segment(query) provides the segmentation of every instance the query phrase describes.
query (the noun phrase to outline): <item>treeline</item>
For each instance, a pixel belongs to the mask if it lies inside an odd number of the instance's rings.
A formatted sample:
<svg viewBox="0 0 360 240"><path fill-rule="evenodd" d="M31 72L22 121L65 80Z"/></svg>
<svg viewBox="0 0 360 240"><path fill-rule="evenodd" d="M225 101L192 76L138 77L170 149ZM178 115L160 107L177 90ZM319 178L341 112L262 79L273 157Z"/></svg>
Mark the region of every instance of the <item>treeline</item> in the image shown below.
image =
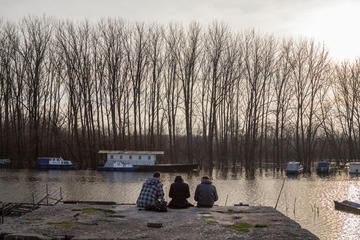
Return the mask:
<svg viewBox="0 0 360 240"><path fill-rule="evenodd" d="M325 158L346 160L359 158L360 116L359 108L360 62L336 64L331 60L325 47L307 39L280 39L250 31L238 33L231 31L227 25L215 22L205 27L195 22L185 26L174 24L162 25L138 23L131 23L118 19L103 20L96 23L63 21L47 18L28 17L17 23L0 21L0 158L11 158L15 167L33 167L38 156L62 156L79 163L82 168L95 167L99 149L134 150L162 150L166 152L165 162L197 162L210 167L218 165L240 164L251 171L259 164L272 163L276 166L282 166L289 160L301 161L308 170L313 160Z"/></svg>

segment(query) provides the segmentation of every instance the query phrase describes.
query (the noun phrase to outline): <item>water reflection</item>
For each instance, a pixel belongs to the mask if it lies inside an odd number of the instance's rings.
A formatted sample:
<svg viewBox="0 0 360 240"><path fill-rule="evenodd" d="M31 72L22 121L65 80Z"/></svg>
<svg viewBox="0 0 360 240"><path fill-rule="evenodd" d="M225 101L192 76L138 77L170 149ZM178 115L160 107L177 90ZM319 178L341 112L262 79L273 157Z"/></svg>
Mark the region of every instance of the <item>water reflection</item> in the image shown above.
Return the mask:
<svg viewBox="0 0 360 240"><path fill-rule="evenodd" d="M270 169L257 170L254 177L249 176L245 171L237 168L223 168L218 170L186 173L180 173L189 185L192 196L190 202L195 203L192 199L196 186L200 181L202 175L211 175L218 191L219 197L218 205L224 205L227 198L227 205L232 205L240 202L252 205L258 205L275 206L276 201L284 178L285 180L284 187L278 203L278 210L298 222L304 227L323 239L355 238L360 235L360 216L334 210L333 200L348 200L360 203L360 176L350 175L343 170L326 175L292 175L287 176L281 171ZM45 171L0 169L0 201L31 201L31 193L36 192L43 192L47 183L51 191L62 187L64 198L70 200L94 200L115 201L121 203L135 203L143 182L153 173L109 172L85 171ZM162 178L166 195L172 182L179 173L163 173Z"/></svg>

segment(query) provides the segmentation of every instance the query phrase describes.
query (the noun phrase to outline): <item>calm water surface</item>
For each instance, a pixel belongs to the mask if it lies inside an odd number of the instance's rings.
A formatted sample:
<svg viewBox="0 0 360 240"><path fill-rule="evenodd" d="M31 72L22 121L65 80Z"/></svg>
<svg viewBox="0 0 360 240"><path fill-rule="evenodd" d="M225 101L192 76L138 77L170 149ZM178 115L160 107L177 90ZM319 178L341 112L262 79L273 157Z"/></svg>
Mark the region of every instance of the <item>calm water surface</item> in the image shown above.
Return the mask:
<svg viewBox="0 0 360 240"><path fill-rule="evenodd" d="M329 176L321 177L315 174L309 175L302 175L295 178L290 178L281 173L270 170L257 171L255 178L246 178L245 174L240 171L236 172L229 170L218 171L214 170L212 174L213 182L217 188L219 196L218 205L225 205L226 197L228 206L241 202L256 205L274 206L284 178L286 179L283 191L279 201L278 208L282 213L298 222L302 227L307 229L322 239L360 239L360 216L334 210L333 200L348 200L360 202L360 178L351 176L345 171L341 171ZM58 193L61 186L64 199L73 200L100 200L115 201L121 203L135 203L143 181L152 175L151 173L111 172L83 171L54 171L18 170L0 169L0 201L10 202L15 201L29 202L32 198L32 193L39 193L44 192L46 183L49 187L49 191ZM189 183L192 196L191 201L196 187L203 173L181 173L185 181ZM170 185L178 173L163 173L162 180L167 198Z"/></svg>

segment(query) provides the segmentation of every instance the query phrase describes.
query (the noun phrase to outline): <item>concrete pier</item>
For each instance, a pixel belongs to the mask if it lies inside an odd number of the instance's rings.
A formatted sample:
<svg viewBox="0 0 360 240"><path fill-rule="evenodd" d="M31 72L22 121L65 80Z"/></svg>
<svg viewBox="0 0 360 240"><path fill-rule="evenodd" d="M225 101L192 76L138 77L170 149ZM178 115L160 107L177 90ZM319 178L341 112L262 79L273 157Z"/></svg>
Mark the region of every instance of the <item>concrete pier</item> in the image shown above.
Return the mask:
<svg viewBox="0 0 360 240"><path fill-rule="evenodd" d="M193 239L213 240L219 239L318 239L315 235L304 229L297 223L271 207L254 207L250 206L232 207L216 207L209 209L202 208L170 209L166 212L151 212L137 209L135 205L108 205L70 204L59 204L55 206L43 206L37 210L17 218L5 218L5 224L0 225L0 240L24 239L70 239L74 240L87 239L121 239L125 240L148 239L184 240Z"/></svg>

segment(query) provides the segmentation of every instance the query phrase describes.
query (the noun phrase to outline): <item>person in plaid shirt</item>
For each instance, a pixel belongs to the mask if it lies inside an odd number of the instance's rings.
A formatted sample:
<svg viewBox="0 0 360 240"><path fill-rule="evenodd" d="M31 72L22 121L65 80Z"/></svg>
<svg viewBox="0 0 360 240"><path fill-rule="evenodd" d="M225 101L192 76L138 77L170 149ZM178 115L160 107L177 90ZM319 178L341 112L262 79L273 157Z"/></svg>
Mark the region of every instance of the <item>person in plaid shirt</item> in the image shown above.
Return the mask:
<svg viewBox="0 0 360 240"><path fill-rule="evenodd" d="M160 174L161 173L157 172L155 173L154 173L152 178L147 179L143 185L139 196L137 200L137 207L141 208L145 208L146 210L161 211L166 211L166 207L167 203L164 200L163 184L160 181Z"/></svg>

